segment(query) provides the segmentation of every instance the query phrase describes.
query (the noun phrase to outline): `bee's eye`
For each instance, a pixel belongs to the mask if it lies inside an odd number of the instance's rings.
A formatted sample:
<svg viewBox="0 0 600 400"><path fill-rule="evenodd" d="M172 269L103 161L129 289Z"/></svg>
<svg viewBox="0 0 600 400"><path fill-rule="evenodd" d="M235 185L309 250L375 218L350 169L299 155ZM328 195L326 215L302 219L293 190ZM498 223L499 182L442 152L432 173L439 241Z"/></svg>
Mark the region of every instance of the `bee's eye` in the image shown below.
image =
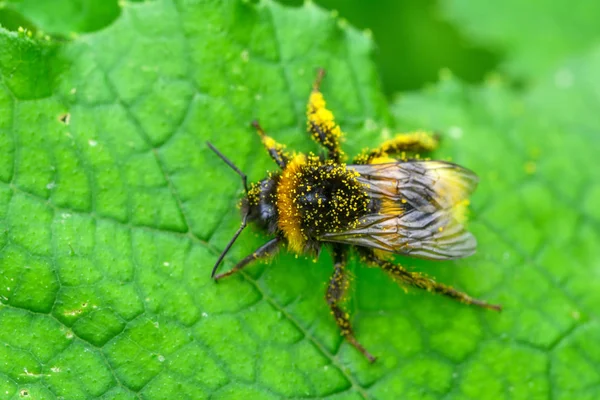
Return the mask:
<svg viewBox="0 0 600 400"><path fill-rule="evenodd" d="M275 208L273 205L269 204L261 203L259 207L260 215L261 219L266 220L275 217L276 213Z"/></svg>

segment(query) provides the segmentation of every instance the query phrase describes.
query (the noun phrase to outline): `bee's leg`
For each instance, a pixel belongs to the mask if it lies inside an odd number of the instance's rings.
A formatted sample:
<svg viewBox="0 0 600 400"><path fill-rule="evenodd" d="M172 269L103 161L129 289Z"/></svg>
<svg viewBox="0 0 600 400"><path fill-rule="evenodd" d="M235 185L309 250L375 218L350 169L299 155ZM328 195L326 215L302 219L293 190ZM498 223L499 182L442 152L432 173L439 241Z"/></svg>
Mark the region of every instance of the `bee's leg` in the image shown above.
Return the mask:
<svg viewBox="0 0 600 400"><path fill-rule="evenodd" d="M333 113L326 108L326 103L323 95L320 91L320 85L325 73L324 69L319 69L317 76L314 82L312 91L309 98L307 106L307 129L314 140L328 150L328 158L337 163L341 162L344 156L343 152L340 145L340 140L343 134L340 128L335 122Z"/></svg>
<svg viewBox="0 0 600 400"><path fill-rule="evenodd" d="M281 238L276 237L260 247L255 251L251 254L247 256L236 264L232 269L226 272L216 275L213 277L215 280L219 280L223 278L233 274L242 269L255 260L272 256L279 248L279 246L281 243Z"/></svg>
<svg viewBox="0 0 600 400"><path fill-rule="evenodd" d="M423 131L416 131L414 132L399 134L395 137L382 143L378 148L364 151L353 160L354 164L365 164L382 162L386 162L385 158L391 155L400 156L400 158L406 160L406 152L413 153L430 152L436 149L439 143L439 137Z"/></svg>
<svg viewBox="0 0 600 400"><path fill-rule="evenodd" d="M286 146L277 142L272 138L270 136L266 135L263 129L260 125L258 121L252 121L252 126L254 127L261 138L263 144L271 157L277 164L280 168L284 169L289 159L289 155L284 151Z"/></svg>
<svg viewBox="0 0 600 400"><path fill-rule="evenodd" d="M466 304L475 305L484 308L491 309L497 311L501 311L502 307L501 305L490 304L482 300L473 298L465 293L458 291L451 287L439 283L434 280L423 275L417 272L412 272L408 271L402 267L380 258L375 255L372 250L361 250L361 253L368 263L380 267L394 277L407 285L444 295Z"/></svg>
<svg viewBox="0 0 600 400"><path fill-rule="evenodd" d="M344 295L348 288L350 283L345 269L346 257L346 251L340 246L335 246L333 251L334 265L334 272L330 279L326 294L326 300L330 307L331 311L340 330L345 339L366 357L371 363L377 359L369 353L357 340L354 336L348 313L342 308L341 303Z"/></svg>

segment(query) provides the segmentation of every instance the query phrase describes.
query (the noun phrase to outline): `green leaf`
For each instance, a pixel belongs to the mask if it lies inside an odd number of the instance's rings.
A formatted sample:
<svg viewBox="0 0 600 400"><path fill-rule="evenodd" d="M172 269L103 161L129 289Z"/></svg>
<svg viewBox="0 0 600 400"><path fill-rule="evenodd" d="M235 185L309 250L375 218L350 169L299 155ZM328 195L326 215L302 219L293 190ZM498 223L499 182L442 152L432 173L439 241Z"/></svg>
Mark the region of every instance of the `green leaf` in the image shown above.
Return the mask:
<svg viewBox="0 0 600 400"><path fill-rule="evenodd" d="M138 4L126 3L118 20L104 30L58 45L17 33L0 32L0 345L0 392L4 398L266 398L549 398L598 398L600 377L596 367L600 361L598 312L600 279L598 259L600 181L594 158L600 148L593 110L598 103L599 50L564 63L565 77L558 86L552 70L526 95L515 94L496 80L481 88L467 87L449 77L432 89L401 98L389 113L378 86L370 39L311 4L289 10L269 1L259 3L157 0ZM404 258L397 260L475 295L505 305L503 314L472 308L430 294L400 289L380 271L352 262L355 288L349 305L359 340L380 359L372 366L341 338L322 295L333 267L326 251L316 263L283 252L269 265L257 264L217 285L210 280L210 268L241 221L236 206L241 187L238 177L205 147L209 139L254 180L262 179L273 166L248 123L255 118L280 141L299 151L317 150L305 133L304 108L316 66L328 69L323 91L348 137L345 146L351 155L391 134L384 127L439 129L445 141L437 156L452 159L478 172L482 183L473 199L472 228L480 242L478 255L459 262L431 263ZM265 235L247 230L226 257L225 269L266 241Z"/></svg>
<svg viewBox="0 0 600 400"><path fill-rule="evenodd" d="M600 33L600 26L597 22L597 16L600 11L600 3L591 1L574 2L567 0L559 0L553 1L543 0L525 1L511 0L499 2L477 2L465 0L443 0L441 3L446 15L462 30L468 33L471 37L489 45L493 45L507 54L506 66L511 73L523 76L527 79L534 79L556 68L566 57L585 52L599 43Z"/></svg>
<svg viewBox="0 0 600 400"><path fill-rule="evenodd" d="M20 26L30 29L39 29L50 34L67 36L78 33L96 31L106 26L116 19L120 12L117 0L57 0L49 1L27 0L4 0L0 5L0 24L9 29L15 30Z"/></svg>

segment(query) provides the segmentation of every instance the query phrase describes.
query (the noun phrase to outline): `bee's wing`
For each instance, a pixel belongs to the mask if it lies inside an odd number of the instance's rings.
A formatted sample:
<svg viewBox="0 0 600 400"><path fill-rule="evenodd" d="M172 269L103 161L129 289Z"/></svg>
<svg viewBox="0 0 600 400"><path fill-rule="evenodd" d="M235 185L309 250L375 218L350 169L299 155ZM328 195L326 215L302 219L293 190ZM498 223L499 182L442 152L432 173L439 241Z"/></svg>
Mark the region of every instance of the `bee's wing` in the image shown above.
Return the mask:
<svg viewBox="0 0 600 400"><path fill-rule="evenodd" d="M357 227L343 232L323 234L320 240L369 247L400 254L408 255L419 258L441 260L456 259L466 257L473 254L476 250L476 241L472 234L466 231L463 225L451 216L450 212L446 210L439 210L433 213L428 213L413 209L401 215L383 214L371 214L365 217Z"/></svg>
<svg viewBox="0 0 600 400"><path fill-rule="evenodd" d="M411 161L394 163L359 165L351 165L347 167L355 170L360 174L358 180L367 186L369 193L372 197L396 201L401 204L405 202L414 208L427 212L433 212L440 209L450 209L467 199L477 186L478 178L472 171L452 163L440 161Z"/></svg>
<svg viewBox="0 0 600 400"><path fill-rule="evenodd" d="M476 240L465 228L461 221L461 211L468 197L476 187L478 179L474 173L455 164L438 161L412 161L385 164L351 165L347 167L357 171L360 175L357 179L364 184L369 195L380 203L379 212L364 216L357 227L343 232L329 233L322 236L319 240L345 243L374 248L415 257L440 260L461 258L473 254L476 249Z"/></svg>

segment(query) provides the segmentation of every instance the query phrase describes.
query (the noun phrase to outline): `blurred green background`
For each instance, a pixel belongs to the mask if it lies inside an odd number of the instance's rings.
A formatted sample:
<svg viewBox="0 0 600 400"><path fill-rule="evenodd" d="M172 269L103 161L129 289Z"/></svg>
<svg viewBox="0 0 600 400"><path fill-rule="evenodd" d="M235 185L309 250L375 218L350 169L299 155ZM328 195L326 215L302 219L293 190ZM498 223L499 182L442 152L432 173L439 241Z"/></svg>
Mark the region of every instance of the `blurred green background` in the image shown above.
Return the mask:
<svg viewBox="0 0 600 400"><path fill-rule="evenodd" d="M479 82L498 65L501 56L471 42L443 17L438 0L378 0L374 1L356 0L314 0L315 3L329 10L337 11L340 17L359 29L367 29L371 31L378 48L375 57L380 73L385 93L389 97L400 91L419 89L425 84L438 82L440 70L447 68L466 82ZM280 3L299 7L304 0L279 0Z"/></svg>

